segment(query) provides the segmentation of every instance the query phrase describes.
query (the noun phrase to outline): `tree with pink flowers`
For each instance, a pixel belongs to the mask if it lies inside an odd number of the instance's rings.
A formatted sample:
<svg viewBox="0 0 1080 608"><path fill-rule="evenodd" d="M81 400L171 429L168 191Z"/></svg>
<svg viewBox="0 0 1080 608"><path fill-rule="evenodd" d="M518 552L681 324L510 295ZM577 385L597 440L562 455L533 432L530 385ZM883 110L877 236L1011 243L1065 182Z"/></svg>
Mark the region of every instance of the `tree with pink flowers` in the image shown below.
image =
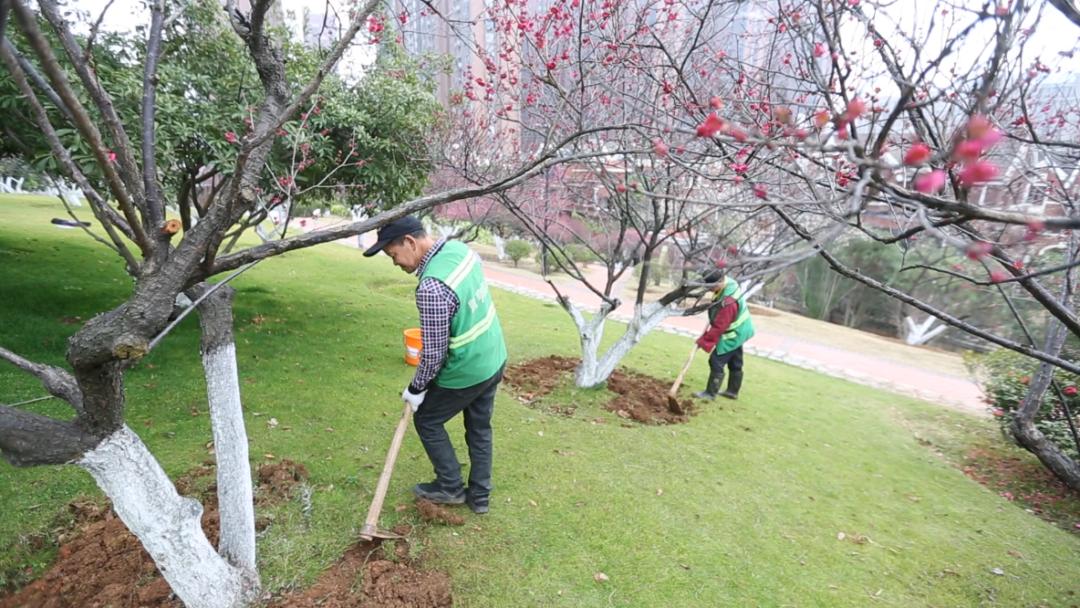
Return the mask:
<svg viewBox="0 0 1080 608"><path fill-rule="evenodd" d="M787 3L659 2L510 2L496 4L477 19L491 22L496 44L465 78L453 135L469 134L449 163L465 183L480 183L487 171L549 150L569 133L588 133L564 149L563 159L592 190L570 206L599 229L572 237L602 245L595 234L634 234L695 243L681 259L699 275L732 245L739 255L722 260L737 277L765 277L811 256L820 256L835 271L990 344L1014 350L1042 362L1047 378L1053 368L1076 372L1079 368L1046 339L1058 324L1080 338L1080 326L1072 305L1072 273L1076 263L1078 132L1076 49L1063 49L1053 62L1033 51L1040 32L1062 13L1076 21L1076 7L1065 3L943 1L921 5L916 16L893 4L851 0L805 0ZM983 327L962 318L947 298L927 301L895 284L886 284L842 263L834 253L857 239L904 251L902 273L920 272L965 284L993 306L1015 312L1006 326ZM590 352L617 295L609 289L625 264L647 264L620 251L604 261L610 273L596 284L570 269L606 303L590 318L561 298L583 337L583 370L605 355ZM1021 409L1013 428L1016 438L1073 487L1080 486L1080 470L1069 457L1039 437L1030 421L1036 409ZM566 227L529 226L539 189L527 186L498 195L540 241L558 245L553 233ZM641 299L626 333L631 346L649 326ZM654 302L671 315L691 305L686 293ZM964 254L964 263L944 265L945 256L917 255L936 247ZM1018 313L1017 299L1039 304L1035 319ZM604 380L601 373L587 375L591 383ZM541 199L562 208L554 196ZM1032 396L1045 385L1033 382Z"/></svg>
<svg viewBox="0 0 1080 608"><path fill-rule="evenodd" d="M229 250L234 235L259 211L269 159L280 128L316 109L321 86L350 43L396 45L398 31L421 19L451 19L428 5L422 14L380 15L375 1L355 5L339 40L305 80L290 79L280 42L266 28L270 0L256 0L248 10L229 0L218 17L243 44L244 54L221 59L249 63L260 84L245 126L223 131L220 145L233 152L212 202L189 224L165 217L173 195L162 186L165 141L157 139L159 69L169 61L166 26L184 6L152 2L142 61L137 130L119 118L117 92L102 86L91 61L100 50L75 37L56 0L38 0L38 14L21 0L0 2L0 31L17 31L26 46L0 45L7 78L18 88L60 171L82 190L104 232L96 235L132 274L129 299L85 323L66 346L67 368L36 363L0 346L0 358L40 379L46 391L70 404L76 416L69 421L0 406L0 453L19 466L76 464L93 476L187 606L247 606L259 595L251 489L232 331L230 278L266 258L375 229L392 219L450 202L483 198L499 201L555 250L580 238L603 260L608 275L594 291L614 310L613 280L636 264L648 271L663 245L679 253L681 283L656 302L638 296L625 343L634 345L660 314L680 314L704 287L696 278L721 262L740 278L762 277L817 255L833 269L990 343L1028 355L1043 364L1014 422L1015 437L1072 486L1080 487L1079 467L1030 424L1056 368L1078 373L1080 366L1059 354L1065 336L1080 336L1072 291L1077 255L1077 106L1051 85L1066 57L1035 57L1026 50L1061 9L1076 22L1075 3L933 1L919 4L919 15L890 14L899 3L829 0L754 3L711 0L505 0L474 16L491 38L461 34L470 65L439 130L428 137L430 157L455 173L453 182L361 221ZM212 548L199 526L200 504L180 496L135 432L125 424L125 372L166 337L178 318L199 311L220 491L222 545ZM832 252L856 238L892 248L916 239L967 254L961 268L928 268L979 288L990 306L1010 306L1020 296L1040 304L1040 318L1016 317L1023 341L969 323L950 312L948 302L932 304L843 264ZM571 225L545 207L553 189L572 202ZM297 172L275 174L277 188L292 189ZM594 379L612 362L595 351ZM1051 246L1059 260L1049 264L1036 252ZM601 315L574 317L579 327L604 319ZM75 136L77 149L60 138Z"/></svg>

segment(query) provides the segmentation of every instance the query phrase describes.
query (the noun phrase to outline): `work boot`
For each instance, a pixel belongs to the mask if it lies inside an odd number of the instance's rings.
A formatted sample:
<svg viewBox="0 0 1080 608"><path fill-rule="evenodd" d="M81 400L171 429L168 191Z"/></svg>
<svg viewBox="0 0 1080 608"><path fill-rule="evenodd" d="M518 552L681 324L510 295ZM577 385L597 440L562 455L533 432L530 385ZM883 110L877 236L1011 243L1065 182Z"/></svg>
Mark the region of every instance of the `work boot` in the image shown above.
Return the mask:
<svg viewBox="0 0 1080 608"><path fill-rule="evenodd" d="M710 374L706 389L693 395L696 398L708 400L713 400L720 391L720 388L723 383L724 376L722 372L719 375L715 374Z"/></svg>
<svg viewBox="0 0 1080 608"><path fill-rule="evenodd" d="M466 498L466 494L463 487L456 492L449 492L445 490L436 482L416 484L413 488L414 494L419 498L424 499L437 504L461 504L465 502Z"/></svg>
<svg viewBox="0 0 1080 608"><path fill-rule="evenodd" d="M743 376L742 370L737 372L732 372L730 376L726 390L719 395L729 399L737 399L741 387Z"/></svg>

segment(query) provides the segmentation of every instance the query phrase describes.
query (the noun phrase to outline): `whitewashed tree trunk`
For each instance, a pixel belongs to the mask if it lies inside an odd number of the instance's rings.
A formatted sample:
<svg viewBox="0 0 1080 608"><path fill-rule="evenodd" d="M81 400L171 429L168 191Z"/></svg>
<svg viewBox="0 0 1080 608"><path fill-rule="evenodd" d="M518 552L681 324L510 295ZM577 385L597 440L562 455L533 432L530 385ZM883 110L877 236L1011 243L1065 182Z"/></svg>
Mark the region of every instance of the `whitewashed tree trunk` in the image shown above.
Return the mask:
<svg viewBox="0 0 1080 608"><path fill-rule="evenodd" d="M498 235L493 235L494 243L496 250L497 259L501 261L505 260L507 257L505 250L505 245L506 241Z"/></svg>
<svg viewBox="0 0 1080 608"><path fill-rule="evenodd" d="M217 485L220 520L219 552L232 565L250 572L257 583L255 525L251 468L248 456L248 441L242 410L233 333L232 303L235 291L227 286L219 289L199 304L200 324L202 332L201 346L217 465Z"/></svg>
<svg viewBox="0 0 1080 608"><path fill-rule="evenodd" d="M939 320L933 316L929 317L922 322L917 324L911 316L906 316L904 320L906 329L905 342L910 345L921 345L926 343L946 331L948 326L943 324L933 328L934 323Z"/></svg>
<svg viewBox="0 0 1080 608"><path fill-rule="evenodd" d="M84 455L76 464L89 472L112 503L116 513L129 530L137 536L174 592L188 608L241 608L254 600L258 590L257 580L252 580L250 573L230 565L213 549L201 527L202 506L196 500L180 496L172 483L139 437L125 425Z"/></svg>
<svg viewBox="0 0 1080 608"><path fill-rule="evenodd" d="M586 388L598 386L606 382L616 367L641 339L666 318L674 313L674 309L655 303L635 307L635 311L624 333L604 352L600 353L600 344L603 336L606 319L613 309L606 302L591 318L586 319L580 309L564 299L562 304L572 318L578 330L581 347L581 362L575 371L575 383L577 387Z"/></svg>

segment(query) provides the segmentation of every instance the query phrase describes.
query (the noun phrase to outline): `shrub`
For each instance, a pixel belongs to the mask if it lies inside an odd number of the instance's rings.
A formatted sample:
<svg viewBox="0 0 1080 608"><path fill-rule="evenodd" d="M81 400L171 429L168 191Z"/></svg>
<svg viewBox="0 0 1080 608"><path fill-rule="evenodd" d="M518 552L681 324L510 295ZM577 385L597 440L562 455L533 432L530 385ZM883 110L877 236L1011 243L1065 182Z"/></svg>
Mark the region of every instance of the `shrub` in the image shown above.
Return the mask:
<svg viewBox="0 0 1080 608"><path fill-rule="evenodd" d="M1011 437L1008 428L1028 391L1028 387L1038 367L1038 362L1010 350L1000 349L989 353L966 355L966 361L986 396L992 414L1006 436ZM1075 459L1080 459L1080 455L1070 432L1064 406L1052 387L1044 395L1039 412L1035 418L1035 425L1047 438ZM1065 398L1076 423L1080 424L1077 418L1080 413L1080 377L1059 371L1053 377L1064 390ZM1073 358L1072 354L1063 352L1063 358Z"/></svg>
<svg viewBox="0 0 1080 608"><path fill-rule="evenodd" d="M599 259L587 246L579 243L571 243L563 246L563 250L570 259L575 263L580 264L595 261Z"/></svg>
<svg viewBox="0 0 1080 608"><path fill-rule="evenodd" d="M532 253L533 248L528 242L521 239L512 239L506 243L504 248L506 253L513 262L516 268L521 260L524 259Z"/></svg>
<svg viewBox="0 0 1080 608"><path fill-rule="evenodd" d="M339 217L349 217L350 215L349 209L343 204L337 203L331 205L329 210L330 214Z"/></svg>

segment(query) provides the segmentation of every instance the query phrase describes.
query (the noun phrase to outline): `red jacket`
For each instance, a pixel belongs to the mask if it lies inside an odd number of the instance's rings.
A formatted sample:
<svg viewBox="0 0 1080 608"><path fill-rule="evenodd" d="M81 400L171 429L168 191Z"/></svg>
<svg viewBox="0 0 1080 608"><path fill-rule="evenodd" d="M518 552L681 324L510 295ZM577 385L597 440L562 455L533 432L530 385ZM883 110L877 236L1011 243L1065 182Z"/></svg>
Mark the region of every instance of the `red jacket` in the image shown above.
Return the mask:
<svg viewBox="0 0 1080 608"><path fill-rule="evenodd" d="M727 331L731 324L736 319L738 312L738 301L729 296L724 298L723 302L719 306L708 327L703 334L695 343L705 351L709 353L713 351L723 335Z"/></svg>

